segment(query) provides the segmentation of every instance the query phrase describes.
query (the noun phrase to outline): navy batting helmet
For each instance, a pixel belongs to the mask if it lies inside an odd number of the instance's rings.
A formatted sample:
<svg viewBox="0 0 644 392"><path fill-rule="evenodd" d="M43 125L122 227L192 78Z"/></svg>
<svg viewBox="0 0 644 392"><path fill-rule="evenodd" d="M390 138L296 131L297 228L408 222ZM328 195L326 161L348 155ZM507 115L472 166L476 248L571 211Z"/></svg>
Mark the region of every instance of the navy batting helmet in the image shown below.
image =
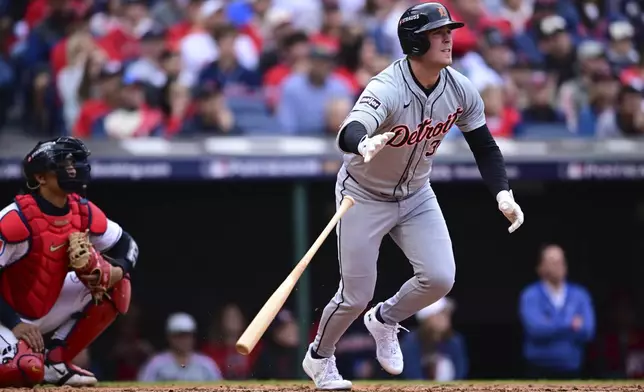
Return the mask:
<svg viewBox="0 0 644 392"><path fill-rule="evenodd" d="M418 56L422 55L428 51L430 47L430 43L426 36L422 33L446 26L452 29L456 29L464 27L464 23L454 21L446 7L439 3L435 2L429 2L415 5L406 10L400 18L398 26L398 37L404 54Z"/></svg>
<svg viewBox="0 0 644 392"><path fill-rule="evenodd" d="M90 155L90 151L83 142L79 139L71 137L60 137L40 142L27 155L23 161L23 175L27 181L27 185L30 190L36 190L39 185L35 178L36 174L43 174L47 172L54 172L57 176L59 186L63 191L71 193L83 193L89 183L91 167L87 160ZM69 170L70 166L75 170Z"/></svg>

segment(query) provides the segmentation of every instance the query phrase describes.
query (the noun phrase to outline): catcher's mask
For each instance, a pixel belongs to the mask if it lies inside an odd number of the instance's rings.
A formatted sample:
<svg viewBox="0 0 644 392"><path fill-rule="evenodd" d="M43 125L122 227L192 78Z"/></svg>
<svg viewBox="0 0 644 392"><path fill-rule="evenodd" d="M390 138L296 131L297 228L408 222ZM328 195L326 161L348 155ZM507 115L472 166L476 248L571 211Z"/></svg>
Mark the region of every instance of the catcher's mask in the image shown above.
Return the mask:
<svg viewBox="0 0 644 392"><path fill-rule="evenodd" d="M91 153L84 143L79 139L71 137L59 137L54 139L39 142L29 154L23 159L23 175L26 180L28 189L32 191L37 190L40 185L36 179L36 175L51 172L55 173L60 188L67 193L84 193L90 181L91 167L87 160Z"/></svg>

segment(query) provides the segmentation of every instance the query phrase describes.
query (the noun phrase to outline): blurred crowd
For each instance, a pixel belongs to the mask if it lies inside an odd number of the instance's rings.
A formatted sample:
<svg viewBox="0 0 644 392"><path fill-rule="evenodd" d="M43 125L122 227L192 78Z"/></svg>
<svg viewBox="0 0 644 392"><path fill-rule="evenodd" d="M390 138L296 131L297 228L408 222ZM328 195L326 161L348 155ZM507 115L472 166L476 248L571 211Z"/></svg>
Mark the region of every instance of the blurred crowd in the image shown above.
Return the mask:
<svg viewBox="0 0 644 392"><path fill-rule="evenodd" d="M85 138L183 137L220 134L295 134L316 135L333 134L370 78L402 55L396 35L398 18L413 0L0 0L0 129L15 129L35 135L70 134ZM483 95L489 127L496 137L611 137L634 136L644 133L644 115L642 96L644 69L644 20L640 0L444 0L454 19L464 21L467 27L454 32L454 67L470 78ZM459 132L451 132L449 137L459 137Z"/></svg>
<svg viewBox="0 0 644 392"><path fill-rule="evenodd" d="M524 371L512 378L545 379L578 379L583 378L644 379L644 321L632 293L620 292L612 300L613 305L608 316L597 321L594 302L586 287L568 279L568 264L564 250L558 244L549 244L542 247L536 263L536 279L517 294L517 316L523 329L522 360ZM200 326L192 315L182 312L169 314L163 331L166 341L154 347L147 339L149 334L140 334L143 315L139 307L133 305L128 314L118 319L108 353L100 353L109 366L103 368L85 351L77 359L77 364L108 380L155 382L168 381L206 381L254 379L293 380L298 379L303 354L300 350L301 324L287 307L281 310L251 354L246 357L236 352L235 344L248 324L244 314L236 303L227 303L208 322ZM451 297L446 297L420 311L404 323L410 330L399 335L405 363L401 379L447 381L469 379L471 372L468 337L453 326L453 314L458 311L456 302ZM338 343L335 353L339 370L347 379L386 379L391 377L379 365L375 357L375 343L359 317ZM309 341L313 340L318 326L315 322L307 332Z"/></svg>

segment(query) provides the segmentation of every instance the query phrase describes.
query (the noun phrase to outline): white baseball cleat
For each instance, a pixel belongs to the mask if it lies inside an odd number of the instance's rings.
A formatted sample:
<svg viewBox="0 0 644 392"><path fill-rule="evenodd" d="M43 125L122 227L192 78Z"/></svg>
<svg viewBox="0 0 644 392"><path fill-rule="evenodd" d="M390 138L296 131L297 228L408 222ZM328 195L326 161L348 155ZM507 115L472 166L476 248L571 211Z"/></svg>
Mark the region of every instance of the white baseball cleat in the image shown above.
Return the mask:
<svg viewBox="0 0 644 392"><path fill-rule="evenodd" d="M312 358L311 351L312 344L307 348L307 352L302 364L305 373L314 381L315 385L318 390L351 390L352 386L351 382L342 378L337 369L335 356L327 358L318 359Z"/></svg>
<svg viewBox="0 0 644 392"><path fill-rule="evenodd" d="M71 364L61 363L47 363L45 366L45 370L44 383L60 386L82 387L95 386L98 382L94 374Z"/></svg>
<svg viewBox="0 0 644 392"><path fill-rule="evenodd" d="M404 362L402 353L397 335L400 329L407 330L398 324L394 325L384 324L377 320L376 313L382 304L381 302L365 313L364 318L364 323L367 329L376 342L376 353L377 359L384 370L393 375L398 375L402 373L404 366Z"/></svg>

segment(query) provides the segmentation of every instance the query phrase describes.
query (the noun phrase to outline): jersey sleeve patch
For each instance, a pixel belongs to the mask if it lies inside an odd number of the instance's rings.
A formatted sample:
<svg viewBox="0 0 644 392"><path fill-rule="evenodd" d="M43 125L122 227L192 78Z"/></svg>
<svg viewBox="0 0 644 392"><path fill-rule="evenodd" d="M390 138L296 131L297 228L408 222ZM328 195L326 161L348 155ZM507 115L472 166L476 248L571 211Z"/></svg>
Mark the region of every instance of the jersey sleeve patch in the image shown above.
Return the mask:
<svg viewBox="0 0 644 392"><path fill-rule="evenodd" d="M365 104L376 110L381 106L381 102L377 99L373 97L369 96L364 96L360 99L359 103L361 104Z"/></svg>
<svg viewBox="0 0 644 392"><path fill-rule="evenodd" d="M0 219L0 238L3 242L3 252L5 244L14 244L21 243L28 240L30 236L30 231L29 229L17 210L11 210Z"/></svg>
<svg viewBox="0 0 644 392"><path fill-rule="evenodd" d="M103 211L94 204L88 201L87 204L89 212L89 225L88 229L92 235L103 235L107 231L108 221L106 216Z"/></svg>

